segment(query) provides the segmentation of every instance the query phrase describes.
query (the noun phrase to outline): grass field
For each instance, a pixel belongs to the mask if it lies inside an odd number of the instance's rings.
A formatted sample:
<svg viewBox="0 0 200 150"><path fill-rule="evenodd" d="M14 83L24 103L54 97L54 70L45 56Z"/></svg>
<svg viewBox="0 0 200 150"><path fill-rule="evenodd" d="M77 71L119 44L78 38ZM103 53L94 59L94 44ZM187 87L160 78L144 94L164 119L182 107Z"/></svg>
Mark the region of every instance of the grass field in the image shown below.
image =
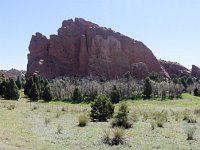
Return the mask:
<svg viewBox="0 0 200 150"><path fill-rule="evenodd" d="M30 149L39 150L44 150L83 149L91 150L102 149L113 149L111 150L120 149L132 150L148 149L146 150L155 149L179 149L184 150L195 149L199 149L200 145L200 115L193 113L195 109L200 109L200 98L192 96L188 94L183 94L183 99L179 100L158 101L152 100L145 101L141 100L127 102L130 110L130 116L137 116L137 121L133 122L133 127L125 131L125 137L126 145L112 146L103 144L101 139L105 130L112 130L110 122L89 122L86 127L78 127L78 116L83 113L89 114L90 110L90 104L72 104L60 102L42 103L30 103L21 93L21 98L17 101L0 100L0 150L7 150L26 150ZM151 115L155 112L165 110L167 115L167 120L162 128L156 127L153 131L151 125ZM189 111L198 123L188 123L187 121L183 121L184 113L187 108L188 113ZM194 134L194 140L187 140L187 131L193 127L197 128ZM61 133L56 133L60 127ZM116 104L116 111L118 107Z"/></svg>

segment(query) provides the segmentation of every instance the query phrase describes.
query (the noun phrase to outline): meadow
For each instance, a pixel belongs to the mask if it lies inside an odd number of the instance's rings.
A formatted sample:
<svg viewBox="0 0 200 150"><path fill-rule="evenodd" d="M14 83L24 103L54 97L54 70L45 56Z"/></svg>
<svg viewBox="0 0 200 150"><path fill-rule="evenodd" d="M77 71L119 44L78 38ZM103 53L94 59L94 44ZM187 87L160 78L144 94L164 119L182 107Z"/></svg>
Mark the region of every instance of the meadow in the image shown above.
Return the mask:
<svg viewBox="0 0 200 150"><path fill-rule="evenodd" d="M89 121L87 126L83 127L78 127L78 118L81 113L89 116L90 110L90 104L73 104L61 102L54 102L44 103L40 101L38 102L31 102L20 92L20 99L16 101L5 100L1 97L0 104L0 150L27 150L31 149L38 150L59 150L68 149L72 150L81 149L93 150L102 149L108 149L112 150L121 149L127 150L134 149L160 149L164 150L173 149L178 149L182 150L197 149L200 147L200 98L187 94L183 94L183 99L162 101L156 100L128 100L127 103L130 111L129 116L130 119L133 123L132 128L125 130L124 138L125 142L125 145L112 146L104 144L102 141L105 131L112 131L111 120L107 122L93 122ZM152 122L154 118L159 112L163 113L166 120L163 123L161 128ZM192 140L188 140L188 133L190 130L195 129L192 136ZM115 113L118 109L119 104L115 104Z"/></svg>

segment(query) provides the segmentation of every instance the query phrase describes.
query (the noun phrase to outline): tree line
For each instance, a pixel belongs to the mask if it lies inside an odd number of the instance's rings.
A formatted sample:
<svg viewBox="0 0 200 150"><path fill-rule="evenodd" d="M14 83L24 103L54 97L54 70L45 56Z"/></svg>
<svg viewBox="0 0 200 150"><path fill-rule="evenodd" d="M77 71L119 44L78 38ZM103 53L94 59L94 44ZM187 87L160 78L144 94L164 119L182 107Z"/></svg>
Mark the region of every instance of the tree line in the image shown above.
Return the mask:
<svg viewBox="0 0 200 150"><path fill-rule="evenodd" d="M134 100L141 99L159 99L163 100L168 99L181 98L183 92L187 92L195 95L196 96L200 96L200 84L199 79L190 77L180 77L174 76L170 79L160 75L161 74L152 73L146 78L142 80L138 80L129 75L124 76L123 78L112 80L107 80L87 78L64 77L51 80L44 79L37 75L33 75L32 77L24 79L17 78L17 80L7 79L0 77L0 96L6 99L15 100L19 99L19 90L24 88L24 94L32 101L44 100L44 101L48 102L52 100L58 100L67 101L72 103L89 102L93 102L97 95L104 95L110 99L112 103L117 103L121 100L128 99Z"/></svg>

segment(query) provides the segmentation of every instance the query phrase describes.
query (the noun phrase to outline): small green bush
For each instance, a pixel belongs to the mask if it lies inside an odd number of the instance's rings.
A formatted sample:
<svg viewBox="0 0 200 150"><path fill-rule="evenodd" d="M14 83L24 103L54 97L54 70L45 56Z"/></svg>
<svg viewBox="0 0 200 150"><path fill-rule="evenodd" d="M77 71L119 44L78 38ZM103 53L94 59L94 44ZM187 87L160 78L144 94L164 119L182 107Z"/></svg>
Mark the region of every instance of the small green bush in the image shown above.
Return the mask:
<svg viewBox="0 0 200 150"><path fill-rule="evenodd" d="M117 91L116 85L114 85L110 95L111 102L114 103L118 103L120 99L120 95L118 89Z"/></svg>
<svg viewBox="0 0 200 150"><path fill-rule="evenodd" d="M114 118L114 119L111 124L112 124L112 127L122 127L126 129L130 128L130 127L133 125L129 122L128 117L129 112L128 107L126 103L127 102L122 102L120 106L119 105L119 109L118 112Z"/></svg>
<svg viewBox="0 0 200 150"><path fill-rule="evenodd" d="M89 121L87 116L85 114L81 114L78 118L79 123L78 126L83 127L87 125L88 121Z"/></svg>
<svg viewBox="0 0 200 150"><path fill-rule="evenodd" d="M95 120L102 121L106 121L111 118L114 112L114 106L111 102L106 96L102 95L98 95L95 99L93 103L91 105L91 111L90 116L92 120L93 121L97 121Z"/></svg>
<svg viewBox="0 0 200 150"><path fill-rule="evenodd" d="M46 102L48 102L52 100L53 98L51 87L49 85L45 85L47 86L45 87L43 92L42 95L42 99Z"/></svg>
<svg viewBox="0 0 200 150"><path fill-rule="evenodd" d="M72 102L75 103L80 103L82 100L82 96L80 91L78 87L77 86L74 90L72 97Z"/></svg>

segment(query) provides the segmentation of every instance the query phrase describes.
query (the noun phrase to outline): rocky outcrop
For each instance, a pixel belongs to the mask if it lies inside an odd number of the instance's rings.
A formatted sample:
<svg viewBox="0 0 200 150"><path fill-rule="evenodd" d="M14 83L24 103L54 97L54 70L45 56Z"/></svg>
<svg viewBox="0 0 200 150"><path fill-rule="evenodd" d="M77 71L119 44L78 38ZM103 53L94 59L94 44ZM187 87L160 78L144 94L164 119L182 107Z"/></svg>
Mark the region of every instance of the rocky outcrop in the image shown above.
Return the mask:
<svg viewBox="0 0 200 150"><path fill-rule="evenodd" d="M200 68L194 65L192 65L192 68L191 75L194 77L200 78Z"/></svg>
<svg viewBox="0 0 200 150"><path fill-rule="evenodd" d="M167 77L168 76L170 77L174 75L179 76L189 76L191 75L191 71L185 67L180 64L176 62L167 61L161 60L159 60L159 64L160 62L161 67L165 73Z"/></svg>
<svg viewBox="0 0 200 150"><path fill-rule="evenodd" d="M11 70L0 70L0 77L1 75L4 76L6 78L10 78L17 79L18 77L23 78L25 77L26 71L13 69L9 69Z"/></svg>
<svg viewBox="0 0 200 150"><path fill-rule="evenodd" d="M121 76L129 71L133 76L145 76L150 72L163 72L159 63L149 48L145 46L142 42L137 41L112 30L102 27L98 26L98 25L80 18L75 18L75 20L71 20L73 19L63 21L62 27L58 29L58 35L50 35L50 38L48 39L40 33L36 33L36 35L33 35L30 42L29 49L27 71L27 76L32 76L35 72L43 77L51 79L52 78L62 76L99 76L104 77L108 79L112 79Z"/></svg>

